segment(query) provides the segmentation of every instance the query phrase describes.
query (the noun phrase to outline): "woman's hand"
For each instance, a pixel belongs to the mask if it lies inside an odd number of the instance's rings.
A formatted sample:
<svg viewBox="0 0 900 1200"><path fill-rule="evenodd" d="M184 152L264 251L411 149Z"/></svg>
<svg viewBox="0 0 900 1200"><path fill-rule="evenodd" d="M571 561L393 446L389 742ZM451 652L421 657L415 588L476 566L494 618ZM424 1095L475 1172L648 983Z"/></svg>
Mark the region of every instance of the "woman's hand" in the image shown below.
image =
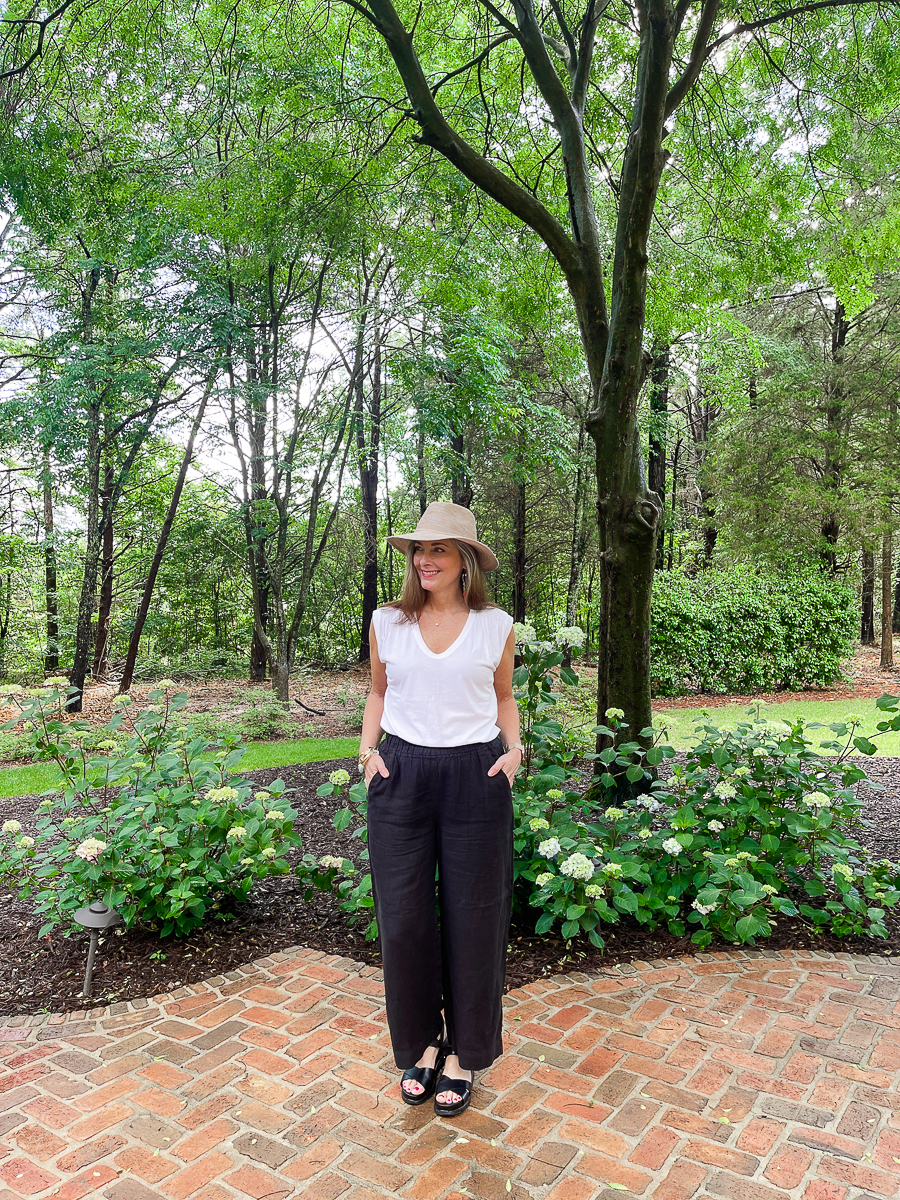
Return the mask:
<svg viewBox="0 0 900 1200"><path fill-rule="evenodd" d="M488 771L488 776L493 776L502 771L506 775L511 787L522 761L522 752L516 748L511 748L497 759Z"/></svg>
<svg viewBox="0 0 900 1200"><path fill-rule="evenodd" d="M366 787L368 787L371 781L377 773L386 778L390 775L379 752L374 751L366 761L364 769L364 775Z"/></svg>

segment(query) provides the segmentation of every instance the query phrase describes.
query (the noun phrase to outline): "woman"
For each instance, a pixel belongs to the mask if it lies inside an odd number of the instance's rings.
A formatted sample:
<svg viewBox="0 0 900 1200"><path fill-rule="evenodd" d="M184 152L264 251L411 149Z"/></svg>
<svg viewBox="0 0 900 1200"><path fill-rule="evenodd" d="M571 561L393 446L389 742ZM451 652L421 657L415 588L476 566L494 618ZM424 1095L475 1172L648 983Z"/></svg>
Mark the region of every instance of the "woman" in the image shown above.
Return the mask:
<svg viewBox="0 0 900 1200"><path fill-rule="evenodd" d="M437 1115L455 1116L469 1106L475 1070L488 1067L502 1051L502 998L512 890L512 782L522 758L518 711L512 688L514 641L511 616L487 601L484 572L499 565L490 549L478 541L473 514L461 506L439 502L429 505L412 534L387 539L407 556L402 597L374 613L370 636L372 688L365 707L359 762L368 786L368 847L384 972L387 1016L404 1102L418 1106L434 1094Z"/></svg>

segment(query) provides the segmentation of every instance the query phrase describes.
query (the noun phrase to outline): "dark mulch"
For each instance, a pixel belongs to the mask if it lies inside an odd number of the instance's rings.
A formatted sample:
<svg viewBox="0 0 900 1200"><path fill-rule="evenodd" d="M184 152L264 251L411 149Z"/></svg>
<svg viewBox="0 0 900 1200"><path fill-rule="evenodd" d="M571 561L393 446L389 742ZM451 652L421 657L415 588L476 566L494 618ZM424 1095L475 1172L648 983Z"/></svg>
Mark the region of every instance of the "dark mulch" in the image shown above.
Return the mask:
<svg viewBox="0 0 900 1200"><path fill-rule="evenodd" d="M95 970L94 1005L150 996L226 972L270 953L301 944L378 966L378 944L364 941L362 927L351 927L333 899L317 892L307 904L292 874L257 884L248 902L236 908L230 921L212 921L187 938L161 940L151 931L112 932L101 943ZM80 999L87 945L87 934L54 934L37 941L38 927L29 902L19 900L13 892L0 890L0 952L6 965L0 984L0 1015L68 1011L88 1004ZM610 935L604 954L581 938L568 947L556 937L534 937L531 914L512 931L506 986L519 986L547 974L576 969L594 969L615 963L665 958L694 951L688 937L677 939L662 931L649 932L625 920ZM304 848L315 855L350 853L360 845L332 827L335 799L319 799L314 792L329 772L340 765L355 773L355 762L315 764L246 773L262 785L280 777L286 781L304 839ZM870 779L885 786L884 793L865 788L867 826L860 838L880 857L900 859L900 758L878 758L865 762ZM802 922L782 919L764 947L774 949L805 949L900 954L900 914L889 913L890 940L838 939L828 934L815 934ZM36 796L24 796L2 801L2 818L20 820L25 833L33 833ZM724 942L709 949L728 948Z"/></svg>

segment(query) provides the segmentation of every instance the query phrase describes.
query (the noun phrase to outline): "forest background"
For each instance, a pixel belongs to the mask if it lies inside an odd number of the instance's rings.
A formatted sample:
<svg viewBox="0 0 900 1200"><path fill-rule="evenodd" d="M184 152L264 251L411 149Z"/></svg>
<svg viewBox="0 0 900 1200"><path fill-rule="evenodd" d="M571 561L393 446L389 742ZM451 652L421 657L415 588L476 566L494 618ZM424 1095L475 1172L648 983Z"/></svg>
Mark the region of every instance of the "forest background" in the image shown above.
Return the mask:
<svg viewBox="0 0 900 1200"><path fill-rule="evenodd" d="M591 655L646 633L640 609L609 612L610 564L630 534L608 514L611 495L648 514L641 553L652 598L649 678L657 694L796 686L832 680L856 641L880 642L888 666L899 604L897 415L900 375L900 278L897 273L900 37L895 3L599 5L462 3L454 8L317 3L89 4L72 0L53 10L10 4L4 20L0 140L0 674L23 683L64 669L78 690L93 678L247 673L284 698L300 663L336 668L366 657L370 613L397 592L403 566L383 542L437 498L470 506L501 564L492 581L496 601L549 638L559 626L581 626ZM572 245L603 281L594 316L567 256ZM649 146L654 69L664 80L648 167L637 150ZM640 729L641 697L602 691L601 702L619 702ZM429 84L416 96L416 62Z"/></svg>

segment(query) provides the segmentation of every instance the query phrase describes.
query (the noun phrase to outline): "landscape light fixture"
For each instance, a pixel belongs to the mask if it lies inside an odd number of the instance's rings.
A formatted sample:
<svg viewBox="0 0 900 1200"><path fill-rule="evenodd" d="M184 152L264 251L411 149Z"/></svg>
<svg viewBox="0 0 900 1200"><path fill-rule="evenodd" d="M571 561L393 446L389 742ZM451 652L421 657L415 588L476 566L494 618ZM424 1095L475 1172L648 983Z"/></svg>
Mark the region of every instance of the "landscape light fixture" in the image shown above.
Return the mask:
<svg viewBox="0 0 900 1200"><path fill-rule="evenodd" d="M120 914L100 900L96 900L91 904L76 911L73 918L77 924L90 930L90 939L84 983L80 998L89 999L91 995L92 976L94 961L99 939L99 933L120 923L123 919Z"/></svg>

